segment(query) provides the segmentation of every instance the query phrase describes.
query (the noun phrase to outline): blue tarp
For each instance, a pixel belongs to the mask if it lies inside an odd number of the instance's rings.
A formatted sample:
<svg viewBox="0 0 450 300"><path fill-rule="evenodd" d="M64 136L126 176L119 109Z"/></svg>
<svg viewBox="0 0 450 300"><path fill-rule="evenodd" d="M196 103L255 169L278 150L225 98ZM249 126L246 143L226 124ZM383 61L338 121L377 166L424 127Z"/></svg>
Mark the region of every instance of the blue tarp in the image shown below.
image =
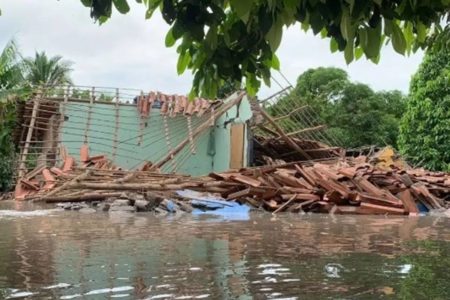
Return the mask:
<svg viewBox="0 0 450 300"><path fill-rule="evenodd" d="M182 190L177 192L177 194L183 197L192 199L191 203L194 208L192 213L195 215L200 215L204 214L213 215L219 216L226 220L249 220L249 216L250 208L248 205L242 205L236 202L231 201L227 201L224 199L216 196L208 195L201 193L189 190Z"/></svg>

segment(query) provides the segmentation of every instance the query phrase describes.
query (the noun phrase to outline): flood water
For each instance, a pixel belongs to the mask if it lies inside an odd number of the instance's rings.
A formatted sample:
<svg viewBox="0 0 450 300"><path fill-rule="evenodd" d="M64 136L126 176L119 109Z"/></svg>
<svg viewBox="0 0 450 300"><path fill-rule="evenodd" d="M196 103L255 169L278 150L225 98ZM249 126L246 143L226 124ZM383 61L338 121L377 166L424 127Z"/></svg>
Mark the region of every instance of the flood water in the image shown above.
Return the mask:
<svg viewBox="0 0 450 300"><path fill-rule="evenodd" d="M0 204L0 298L67 299L330 299L450 299L450 219L433 217L395 218L359 216L299 215L280 215L274 218L269 214L253 213L248 220L225 220L215 216L202 215L198 216L182 215L161 217L150 214L98 213L88 214L50 210L26 211L34 208L6 202Z"/></svg>

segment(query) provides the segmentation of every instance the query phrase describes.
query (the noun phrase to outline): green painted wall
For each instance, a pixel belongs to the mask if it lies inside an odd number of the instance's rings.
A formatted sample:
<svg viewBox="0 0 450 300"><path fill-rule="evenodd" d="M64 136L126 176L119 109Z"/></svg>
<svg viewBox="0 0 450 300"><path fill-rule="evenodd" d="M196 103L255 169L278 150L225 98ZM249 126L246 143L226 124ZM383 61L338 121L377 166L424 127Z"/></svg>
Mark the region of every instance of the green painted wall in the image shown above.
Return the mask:
<svg viewBox="0 0 450 300"><path fill-rule="evenodd" d="M120 104L117 118L115 104L96 103L92 104L89 123L89 103L77 102L68 102L63 109L66 119L61 130L61 141L67 147L69 154L79 160L79 150L82 144L87 140L91 156L105 154L110 159L114 157L115 164L125 169L132 169L140 166L143 161L157 161L169 152L169 148L167 144L163 119L158 109L153 108L149 118L145 119L143 130L136 106L132 105ZM215 126L201 134L194 142L195 155L192 153L189 145L177 155L173 161L166 164L162 171L167 172L175 171L194 175L203 175L213 171L223 171L229 168L230 158L230 127L232 123L242 123L251 118L251 110L248 102L245 98L240 105L232 108L215 122ZM181 114L175 117L167 117L167 121L170 141L173 148L188 136L188 127L187 118ZM208 119L208 115L202 117L192 116L193 127ZM114 142L117 130L117 143ZM142 134L142 143L138 143ZM116 118L118 126L116 130ZM113 146L117 145L116 151ZM246 152L243 157L247 158Z"/></svg>

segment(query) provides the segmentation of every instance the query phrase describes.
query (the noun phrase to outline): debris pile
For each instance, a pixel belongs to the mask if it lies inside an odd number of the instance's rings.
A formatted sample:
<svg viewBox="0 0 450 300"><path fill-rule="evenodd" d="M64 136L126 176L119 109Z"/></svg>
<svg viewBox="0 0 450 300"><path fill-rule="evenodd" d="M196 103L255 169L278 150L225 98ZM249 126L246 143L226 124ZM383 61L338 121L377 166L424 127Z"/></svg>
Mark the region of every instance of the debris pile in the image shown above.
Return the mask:
<svg viewBox="0 0 450 300"><path fill-rule="evenodd" d="M167 207L167 200L188 212L193 203L193 199L185 196L179 191L188 190L216 195L216 199L223 199L274 212L309 212L347 214L382 214L413 215L434 209L446 208L450 197L450 174L442 172L432 172L421 169L406 169L393 166L389 168L376 166L367 162L366 156L351 159L316 162L301 162L241 169L220 173L212 173L208 176L198 177L176 174L162 174L155 171L125 171L103 164L99 165L85 162L82 167L76 167L71 163L71 168L60 170L43 168L40 172L45 181L39 183L36 178L29 180L20 180L22 185L35 190L34 194L29 194L26 199L49 202L94 202L104 201L109 203L124 202L130 211L138 211L140 206L152 210L162 206L165 211L170 211Z"/></svg>
<svg viewBox="0 0 450 300"><path fill-rule="evenodd" d="M432 172L421 169L380 168L366 162L366 157L359 157L355 159L328 163L313 163L309 165L293 163L282 166L268 166L210 175L220 182L233 183L240 183L240 186L231 188L225 193L221 194L228 199L248 203L255 207L260 207L276 213L281 211L294 212L302 211L307 212L354 214L386 214L413 215L434 209L446 208L450 199L450 174L442 172Z"/></svg>

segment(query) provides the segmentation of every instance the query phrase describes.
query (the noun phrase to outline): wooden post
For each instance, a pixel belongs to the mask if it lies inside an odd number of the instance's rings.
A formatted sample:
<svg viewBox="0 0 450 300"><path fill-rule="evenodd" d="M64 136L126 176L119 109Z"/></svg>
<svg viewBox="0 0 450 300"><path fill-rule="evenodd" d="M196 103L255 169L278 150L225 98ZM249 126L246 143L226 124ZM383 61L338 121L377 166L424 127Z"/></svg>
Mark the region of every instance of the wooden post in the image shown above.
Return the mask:
<svg viewBox="0 0 450 300"><path fill-rule="evenodd" d="M141 113L139 113L139 109L137 109L137 110L139 114L140 120L140 130L139 134L138 145L141 145L143 141L143 132L145 127L144 123L144 118ZM139 103L145 99L143 91L141 89L140 96L138 99L137 104L136 102L137 107L139 107Z"/></svg>
<svg viewBox="0 0 450 300"><path fill-rule="evenodd" d="M112 158L113 162L115 162L115 160L117 152L118 132L119 130L119 90L120 89L116 88L116 92L115 111L115 125L114 134Z"/></svg>
<svg viewBox="0 0 450 300"><path fill-rule="evenodd" d="M60 151L58 156L60 160L58 161L60 162L64 161L65 157L62 156L61 150L63 146L62 141L62 132L63 126L65 119L65 114L68 101L70 93L70 85L68 85L66 89L64 91L64 98L63 102L60 106L60 117L58 127L58 147L59 151Z"/></svg>
<svg viewBox="0 0 450 300"><path fill-rule="evenodd" d="M84 143L87 144L88 144L88 137L91 121L92 112L92 108L94 101L95 87L92 87L90 101L88 111L88 115L87 119L86 124L84 135Z"/></svg>
<svg viewBox="0 0 450 300"><path fill-rule="evenodd" d="M192 138L194 138L204 131L206 129L214 125L213 121L219 117L239 102L240 102L246 93L242 92L237 95L235 99L230 100L229 102L225 103L216 110L211 112L211 118L203 123L194 130L192 134ZM189 142L190 138L188 136L169 153L158 162L152 166L151 171L162 167L166 163L174 156L182 150Z"/></svg>
<svg viewBox="0 0 450 300"><path fill-rule="evenodd" d="M18 174L20 178L24 176L25 174L26 167L25 162L27 158L28 153L31 140L37 115L39 107L39 101L41 100L42 96L42 92L43 91L39 90L37 95L34 100L32 112L30 121L26 138L24 147L21 155Z"/></svg>
<svg viewBox="0 0 450 300"><path fill-rule="evenodd" d="M188 133L190 146L191 154L196 154L196 152L194 142L192 135L192 123L191 116L189 115L186 117L187 121Z"/></svg>
<svg viewBox="0 0 450 300"><path fill-rule="evenodd" d="M165 135L166 145L170 154L171 153L173 152L172 142L171 144L170 136L170 132L167 120L167 114L166 112L163 116L164 133ZM171 163L172 161L172 166L174 170L176 167L176 165L174 161L174 156L176 155L172 155L170 158Z"/></svg>
<svg viewBox="0 0 450 300"><path fill-rule="evenodd" d="M293 141L273 119L262 107L259 107L262 116L267 119L267 120L275 129L280 135L282 139L283 139L294 149L306 158L306 159L311 160L311 157Z"/></svg>

